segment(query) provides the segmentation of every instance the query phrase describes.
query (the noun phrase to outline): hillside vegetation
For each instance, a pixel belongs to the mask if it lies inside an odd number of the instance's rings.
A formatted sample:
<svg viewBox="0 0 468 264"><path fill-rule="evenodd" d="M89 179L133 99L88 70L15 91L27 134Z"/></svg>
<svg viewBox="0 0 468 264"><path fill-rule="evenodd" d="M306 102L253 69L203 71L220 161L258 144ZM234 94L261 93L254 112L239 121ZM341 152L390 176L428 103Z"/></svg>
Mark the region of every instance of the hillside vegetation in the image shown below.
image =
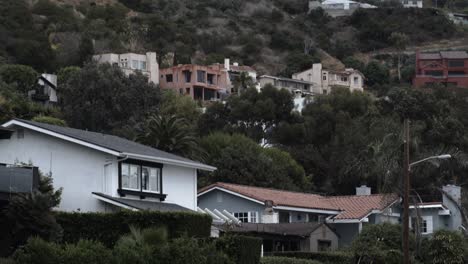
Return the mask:
<svg viewBox="0 0 468 264"><path fill-rule="evenodd" d="M261 73L288 75L308 67L329 54L341 60L360 51L369 51L387 47L392 43L388 41L392 32L401 32L410 36L411 43L420 43L442 38L452 38L463 34L440 12L430 9L391 9L363 10L348 18L332 19L319 10L307 13L307 0L171 0L102 0L98 1L56 0L38 0L29 2L24 0L3 0L0 9L0 63L15 63L33 66L36 70L53 72L65 66L80 65L96 52L118 52L155 50L161 59L166 53L175 53L174 63L186 63L193 62L205 64L219 62L226 57L247 65L252 65ZM165 61L162 66L169 66L170 62Z"/></svg>

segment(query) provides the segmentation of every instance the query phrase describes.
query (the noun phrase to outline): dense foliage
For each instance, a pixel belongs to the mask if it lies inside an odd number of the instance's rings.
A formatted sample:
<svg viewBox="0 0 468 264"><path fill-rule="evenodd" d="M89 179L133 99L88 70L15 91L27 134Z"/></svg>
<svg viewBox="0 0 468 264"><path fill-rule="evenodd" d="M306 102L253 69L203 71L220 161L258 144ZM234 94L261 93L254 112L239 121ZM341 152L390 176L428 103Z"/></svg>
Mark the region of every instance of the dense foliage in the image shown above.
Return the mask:
<svg viewBox="0 0 468 264"><path fill-rule="evenodd" d="M142 228L153 227L166 227L170 238L180 237L184 235L191 237L208 237L210 233L211 223L212 219L207 215L193 213L175 212L130 212L124 211L115 213L73 213L59 212L55 213L55 217L63 229L63 241L71 243L77 242L81 239L87 239L99 241L107 246L113 246L121 236L129 232L129 227L132 225Z"/></svg>
<svg viewBox="0 0 468 264"><path fill-rule="evenodd" d="M355 262L354 257L351 253L342 251L336 251L332 252L275 252L273 256L284 257L311 260L326 264L333 264L337 263L348 264L354 264Z"/></svg>
<svg viewBox="0 0 468 264"><path fill-rule="evenodd" d="M262 244L262 239L260 238L244 236L236 235L225 235L216 240L216 246L220 249L227 255L237 264L259 264Z"/></svg>
<svg viewBox="0 0 468 264"><path fill-rule="evenodd" d="M313 260L301 259L296 258L278 257L263 257L260 263L263 264L319 264L321 263Z"/></svg>

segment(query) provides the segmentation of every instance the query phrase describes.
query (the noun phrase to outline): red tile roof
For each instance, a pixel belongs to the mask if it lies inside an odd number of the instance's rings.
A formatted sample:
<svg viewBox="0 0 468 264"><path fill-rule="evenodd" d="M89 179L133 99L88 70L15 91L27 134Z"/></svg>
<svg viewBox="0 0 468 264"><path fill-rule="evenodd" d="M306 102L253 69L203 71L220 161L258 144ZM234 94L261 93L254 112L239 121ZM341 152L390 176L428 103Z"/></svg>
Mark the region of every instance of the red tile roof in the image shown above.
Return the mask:
<svg viewBox="0 0 468 264"><path fill-rule="evenodd" d="M296 192L266 188L224 183L216 183L200 189L198 192L200 194L217 187L263 202L270 200L274 206L284 206L311 209L315 209L331 211L341 211L334 219L360 219L366 216L374 210L383 210L398 199L397 195L393 194L385 194L365 195L359 196L355 195L351 196L324 196L316 194Z"/></svg>

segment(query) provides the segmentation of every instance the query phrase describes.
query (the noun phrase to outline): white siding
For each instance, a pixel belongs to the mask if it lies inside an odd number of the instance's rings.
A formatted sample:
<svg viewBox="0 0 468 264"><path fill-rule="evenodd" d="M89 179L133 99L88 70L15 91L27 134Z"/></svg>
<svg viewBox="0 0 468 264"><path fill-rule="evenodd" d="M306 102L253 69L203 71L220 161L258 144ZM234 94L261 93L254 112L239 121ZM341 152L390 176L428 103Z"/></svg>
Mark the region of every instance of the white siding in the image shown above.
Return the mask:
<svg viewBox="0 0 468 264"><path fill-rule="evenodd" d="M7 163L11 164L16 162L31 163L35 166L38 166L41 172L47 174L51 173L54 181L54 188L63 187L62 201L58 209L66 211L105 211L104 205L91 196L91 192L104 192L104 165L106 162L106 158L113 158L105 154L97 151L45 135L40 133L25 129L24 132L24 138L18 139L16 131L10 140L0 140L0 163Z"/></svg>
<svg viewBox="0 0 468 264"><path fill-rule="evenodd" d="M165 164L163 168L163 193L168 194L166 198L166 202L179 204L180 205L193 210L196 210L197 206L197 174L196 169L186 168L170 165Z"/></svg>

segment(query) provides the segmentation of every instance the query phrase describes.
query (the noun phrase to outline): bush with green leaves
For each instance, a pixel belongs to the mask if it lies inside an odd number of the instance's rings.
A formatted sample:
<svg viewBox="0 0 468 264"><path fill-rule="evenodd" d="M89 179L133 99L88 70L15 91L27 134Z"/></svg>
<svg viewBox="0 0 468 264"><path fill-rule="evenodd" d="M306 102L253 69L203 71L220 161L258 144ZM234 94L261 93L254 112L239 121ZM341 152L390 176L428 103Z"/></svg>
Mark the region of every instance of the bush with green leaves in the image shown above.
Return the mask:
<svg viewBox="0 0 468 264"><path fill-rule="evenodd" d="M394 263L396 264L400 263L402 255L401 251L402 239L402 229L401 225L390 224L388 223L379 224L366 226L356 239L352 243L351 249L354 254L360 263L386 263L390 264ZM414 246L414 237L410 235L410 244Z"/></svg>
<svg viewBox="0 0 468 264"><path fill-rule="evenodd" d="M28 92L36 82L39 75L32 67L24 65L10 64L6 64L1 66L0 67L0 79L6 83L14 86L20 92L24 94Z"/></svg>
<svg viewBox="0 0 468 264"><path fill-rule="evenodd" d="M78 213L56 212L55 215L57 222L63 227L63 242L70 243L75 243L81 239L87 239L99 241L110 248L118 241L120 237L130 232L130 226L134 226L139 228L160 227L167 227L169 238L176 238L186 235L190 237L209 237L211 228L212 219L207 215L195 213L183 212L168 212L146 211L136 212L124 211L113 213Z"/></svg>
<svg viewBox="0 0 468 264"><path fill-rule="evenodd" d="M354 264L354 256L350 252L342 251L333 251L331 252L276 252L272 255L279 257L282 257L302 259L311 260L326 264L333 264L337 263L344 264Z"/></svg>
<svg viewBox="0 0 468 264"><path fill-rule="evenodd" d="M461 233L456 231L440 230L434 233L432 237L428 242L428 252L424 252L423 254L428 256L428 263L437 264L446 264L444 263L459 264L464 263L464 257L466 250L467 252L465 241Z"/></svg>
<svg viewBox="0 0 468 264"><path fill-rule="evenodd" d="M226 254L237 264L259 264L260 258L262 241L260 238L252 237L237 235L226 235L219 238L216 242L216 247L222 251Z"/></svg>
<svg viewBox="0 0 468 264"><path fill-rule="evenodd" d="M301 259L297 258L279 257L263 257L260 262L260 264L321 264L320 262L313 260Z"/></svg>
<svg viewBox="0 0 468 264"><path fill-rule="evenodd" d="M55 117L42 115L40 115L33 118L32 121L49 124L59 126L66 127L67 125L65 121L61 119Z"/></svg>

